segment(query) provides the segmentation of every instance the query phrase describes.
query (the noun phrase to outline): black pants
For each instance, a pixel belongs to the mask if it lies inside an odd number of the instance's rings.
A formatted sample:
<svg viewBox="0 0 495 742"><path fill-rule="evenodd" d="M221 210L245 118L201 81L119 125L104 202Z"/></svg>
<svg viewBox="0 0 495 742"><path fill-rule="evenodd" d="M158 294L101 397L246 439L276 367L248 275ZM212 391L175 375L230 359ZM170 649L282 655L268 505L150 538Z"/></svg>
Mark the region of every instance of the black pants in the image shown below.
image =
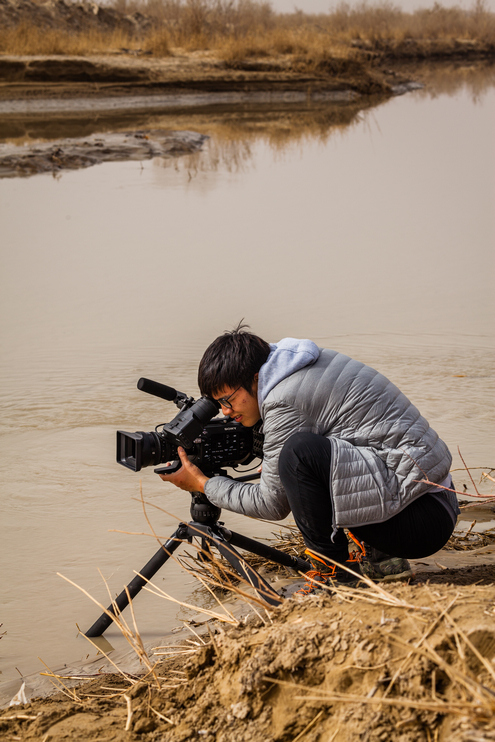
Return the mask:
<svg viewBox="0 0 495 742"><path fill-rule="evenodd" d="M346 561L348 557L347 539L343 530L339 528L332 542L333 507L330 497L330 478L331 444L327 438L313 433L296 433L288 439L283 448L279 460L279 474L288 498L296 524L301 532L307 547L340 562ZM433 554L445 545L455 528L452 519L444 506L428 493L414 501L402 511L382 523L350 527L354 535L371 546L392 556L411 558L419 558Z"/></svg>

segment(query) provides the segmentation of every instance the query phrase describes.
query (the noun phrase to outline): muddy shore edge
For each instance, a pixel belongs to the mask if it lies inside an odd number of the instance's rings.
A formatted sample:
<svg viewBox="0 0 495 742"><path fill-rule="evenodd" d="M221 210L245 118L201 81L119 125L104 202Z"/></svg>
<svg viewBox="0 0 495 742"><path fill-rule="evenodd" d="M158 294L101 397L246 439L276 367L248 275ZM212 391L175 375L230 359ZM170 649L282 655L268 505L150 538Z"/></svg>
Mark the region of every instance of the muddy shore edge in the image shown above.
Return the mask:
<svg viewBox="0 0 495 742"><path fill-rule="evenodd" d="M68 55L26 56L0 55L0 101L30 100L40 98L104 98L113 97L173 95L188 93L216 94L221 93L305 93L312 98L322 94L352 92L355 96L390 95L406 92L411 84L422 82L421 68L426 64L448 62L489 64L495 62L495 47L477 42L458 42L448 51L431 49L416 56L412 48L409 54L360 54L348 64L329 62L314 69L300 67L291 55L240 61L230 64L220 59L211 51L189 52L178 50L171 56L159 58L124 51L103 55L73 56Z"/></svg>
<svg viewBox="0 0 495 742"><path fill-rule="evenodd" d="M139 123L139 115L152 112L163 114L229 106L256 106L260 108L337 106L336 120L350 120L362 107L416 87L408 76L400 76L390 70L387 74L369 70L362 66L351 75L331 75L325 70L317 74L292 70L288 61L249 61L230 70L210 52L175 53L161 60L126 54L117 54L100 57L22 57L0 56L0 139L6 144L0 144L0 177L28 176L43 172L57 173L64 170L91 166L100 162L186 154L200 147L205 136L195 139L192 132L150 131ZM83 133L79 138L65 139L69 120L71 131ZM98 119L97 129L92 129L88 121ZM189 135L187 143L182 135Z"/></svg>
<svg viewBox="0 0 495 742"><path fill-rule="evenodd" d="M392 583L363 591L341 588L331 593L286 600L279 608L266 611L258 606L229 623L207 619L174 648L156 648L155 666L133 675L102 672L77 685L62 676L56 682L63 692L2 710L0 714L0 733L4 739L31 740L142 740L146 742L184 742L189 739L210 742L284 742L333 740L375 742L392 739L396 742L489 742L495 738L495 600L493 591L494 567L469 568L424 574L413 584Z"/></svg>
<svg viewBox="0 0 495 742"><path fill-rule="evenodd" d="M182 132L185 113L203 114L232 110L241 118L248 110L253 122L275 121L283 111L284 126L310 128L313 120L328 127L351 123L362 110L378 105L387 99L428 85L433 58L437 65L459 65L464 71L494 66L495 50L476 43L456 45L448 55L432 52L432 59L398 56L371 62L365 57L337 71L327 67L312 71L298 69L291 56L243 61L231 67L210 51L190 52L176 50L173 55L158 59L137 53L119 52L102 56L18 56L0 55L0 177L28 176L45 172L56 174L64 170L87 167L107 161L177 156L195 151L202 142L184 141L191 132ZM205 139L210 133L207 126L200 126L195 132ZM157 116L164 117L156 129Z"/></svg>

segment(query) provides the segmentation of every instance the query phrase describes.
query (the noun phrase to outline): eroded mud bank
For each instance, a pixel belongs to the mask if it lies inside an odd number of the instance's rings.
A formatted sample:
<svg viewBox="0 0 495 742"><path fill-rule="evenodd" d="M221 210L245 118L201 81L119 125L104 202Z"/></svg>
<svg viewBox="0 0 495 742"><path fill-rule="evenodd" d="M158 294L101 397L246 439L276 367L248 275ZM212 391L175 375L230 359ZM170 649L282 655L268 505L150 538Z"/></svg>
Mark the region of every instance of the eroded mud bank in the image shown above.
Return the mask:
<svg viewBox="0 0 495 742"><path fill-rule="evenodd" d="M22 147L14 145L0 145L0 177L26 176L42 172L50 172L55 173L63 170L84 168L105 162L111 162L127 160L144 160L156 157L174 157L198 151L207 137L196 132L182 131L175 132L142 130L122 133L108 133L81 138L62 139L54 142L45 142Z"/></svg>

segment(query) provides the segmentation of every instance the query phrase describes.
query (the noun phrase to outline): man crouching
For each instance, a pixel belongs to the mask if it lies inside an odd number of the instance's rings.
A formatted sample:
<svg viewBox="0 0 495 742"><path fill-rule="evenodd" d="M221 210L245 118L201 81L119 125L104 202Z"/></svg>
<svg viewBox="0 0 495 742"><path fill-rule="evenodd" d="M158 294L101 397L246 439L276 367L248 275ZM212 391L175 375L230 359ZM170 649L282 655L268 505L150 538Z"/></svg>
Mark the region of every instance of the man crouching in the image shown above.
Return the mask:
<svg viewBox="0 0 495 742"><path fill-rule="evenodd" d="M404 579L412 575L407 559L429 556L444 546L453 532L459 510L449 471L452 458L446 445L402 392L381 373L337 351L319 348L313 341L288 338L271 345L241 326L220 336L206 349L199 367L198 382L201 393L218 401L223 414L248 427L256 426L264 436L262 473L259 483L242 483L223 476L208 478L179 450L182 466L176 474L159 476L186 491L202 491L214 505L255 518L277 520L285 518L291 511L305 542L312 566L306 594L331 580L354 585L358 577L339 567L340 563L375 580ZM359 547L357 557L350 559L345 528Z"/></svg>

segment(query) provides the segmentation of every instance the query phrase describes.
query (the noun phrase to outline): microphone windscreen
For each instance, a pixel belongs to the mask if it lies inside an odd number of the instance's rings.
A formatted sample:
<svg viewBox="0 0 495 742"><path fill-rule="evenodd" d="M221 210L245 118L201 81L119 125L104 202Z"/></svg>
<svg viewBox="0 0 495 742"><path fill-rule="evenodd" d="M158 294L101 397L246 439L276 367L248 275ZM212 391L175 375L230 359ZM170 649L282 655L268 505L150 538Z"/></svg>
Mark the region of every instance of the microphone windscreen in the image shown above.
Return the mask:
<svg viewBox="0 0 495 742"><path fill-rule="evenodd" d="M168 401L174 401L177 396L177 391L173 388L152 380L144 378L140 378L137 384L137 389L161 398Z"/></svg>

